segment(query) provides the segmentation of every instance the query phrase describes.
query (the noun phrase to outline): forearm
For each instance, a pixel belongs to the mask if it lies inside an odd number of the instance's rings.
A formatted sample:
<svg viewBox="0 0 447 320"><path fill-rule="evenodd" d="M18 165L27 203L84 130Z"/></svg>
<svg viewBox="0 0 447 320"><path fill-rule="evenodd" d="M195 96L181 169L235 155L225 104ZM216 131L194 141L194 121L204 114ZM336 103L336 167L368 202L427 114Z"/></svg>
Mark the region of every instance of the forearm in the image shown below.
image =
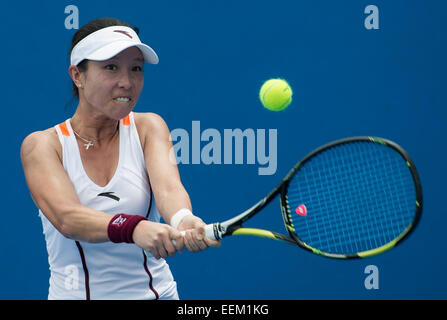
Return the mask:
<svg viewBox="0 0 447 320"><path fill-rule="evenodd" d="M109 241L107 230L109 223L113 216L104 212L80 205L72 208L68 208L61 214L56 227L67 238L89 242L96 243Z"/></svg>
<svg viewBox="0 0 447 320"><path fill-rule="evenodd" d="M155 194L157 206L160 213L163 219L169 224L173 215L181 209L184 208L192 210L191 202L188 194L182 185L177 187L171 188Z"/></svg>
<svg viewBox="0 0 447 320"><path fill-rule="evenodd" d="M65 215L65 221L61 228L64 235L69 238L94 243L111 241L115 243L134 243L138 246L150 252L155 259L164 258L174 255L176 251L182 251L184 246L183 237L180 232L166 225L149 221L143 216L121 213L112 216L112 215L96 210L85 207L78 207ZM176 240L177 248L173 245L172 240Z"/></svg>

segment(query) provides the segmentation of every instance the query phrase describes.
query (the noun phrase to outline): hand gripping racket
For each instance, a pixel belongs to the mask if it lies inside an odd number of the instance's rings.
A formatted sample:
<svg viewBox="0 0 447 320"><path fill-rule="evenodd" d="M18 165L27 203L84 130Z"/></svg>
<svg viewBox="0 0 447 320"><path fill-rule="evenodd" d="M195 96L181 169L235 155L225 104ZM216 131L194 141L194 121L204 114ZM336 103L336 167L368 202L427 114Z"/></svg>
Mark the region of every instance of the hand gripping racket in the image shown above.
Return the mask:
<svg viewBox="0 0 447 320"><path fill-rule="evenodd" d="M414 164L407 153L398 144L385 139L373 137L352 137L333 142L316 149L296 164L277 187L252 207L231 219L206 226L206 237L213 239L220 239L227 236L246 235L265 237L293 244L325 257L345 259L372 256L389 250L408 236L418 223L422 210L422 193L420 180ZM242 227L244 223L255 215L278 195L280 195L280 203L283 219L288 236L267 230Z"/></svg>

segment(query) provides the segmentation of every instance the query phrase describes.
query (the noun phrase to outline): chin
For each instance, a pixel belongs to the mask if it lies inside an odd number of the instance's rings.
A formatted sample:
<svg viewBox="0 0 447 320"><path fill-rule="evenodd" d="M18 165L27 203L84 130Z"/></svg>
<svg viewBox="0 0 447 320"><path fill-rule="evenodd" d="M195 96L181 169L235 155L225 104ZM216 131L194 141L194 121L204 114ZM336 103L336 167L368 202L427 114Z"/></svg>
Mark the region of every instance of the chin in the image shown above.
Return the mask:
<svg viewBox="0 0 447 320"><path fill-rule="evenodd" d="M133 110L134 106L130 107L132 108L124 108L120 110L116 110L111 117L112 118L115 120L120 120L124 118Z"/></svg>

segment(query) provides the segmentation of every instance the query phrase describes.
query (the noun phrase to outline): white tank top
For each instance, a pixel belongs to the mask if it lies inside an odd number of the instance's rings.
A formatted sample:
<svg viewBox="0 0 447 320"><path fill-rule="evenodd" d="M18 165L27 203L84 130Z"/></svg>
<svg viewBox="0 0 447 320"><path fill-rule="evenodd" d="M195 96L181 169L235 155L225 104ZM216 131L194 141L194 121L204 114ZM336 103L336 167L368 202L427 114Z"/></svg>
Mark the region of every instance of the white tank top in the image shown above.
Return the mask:
<svg viewBox="0 0 447 320"><path fill-rule="evenodd" d="M146 256L141 248L134 244L105 242L106 243L91 243L69 239L63 236L39 209L39 214L41 218L49 257L50 275L49 299L178 299L176 283L165 260ZM72 130L69 119L55 127L62 147L63 166L73 184L80 202L84 205L113 215L118 213L139 214L148 217L149 221L160 222L160 216L153 197L145 163L144 156L132 113L121 120L119 126L119 160L115 175L105 187L97 186L88 176L83 166L77 142Z"/></svg>

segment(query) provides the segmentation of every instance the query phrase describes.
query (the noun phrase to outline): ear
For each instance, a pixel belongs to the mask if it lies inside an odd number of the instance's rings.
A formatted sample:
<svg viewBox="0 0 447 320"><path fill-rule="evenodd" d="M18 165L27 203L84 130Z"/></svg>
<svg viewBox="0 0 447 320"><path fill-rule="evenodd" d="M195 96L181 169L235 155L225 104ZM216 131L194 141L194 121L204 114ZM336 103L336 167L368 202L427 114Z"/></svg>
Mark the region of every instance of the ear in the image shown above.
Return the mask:
<svg viewBox="0 0 447 320"><path fill-rule="evenodd" d="M82 88L82 84L81 73L78 68L77 66L71 65L68 70L69 72L69 74L72 79L74 83L78 88Z"/></svg>

